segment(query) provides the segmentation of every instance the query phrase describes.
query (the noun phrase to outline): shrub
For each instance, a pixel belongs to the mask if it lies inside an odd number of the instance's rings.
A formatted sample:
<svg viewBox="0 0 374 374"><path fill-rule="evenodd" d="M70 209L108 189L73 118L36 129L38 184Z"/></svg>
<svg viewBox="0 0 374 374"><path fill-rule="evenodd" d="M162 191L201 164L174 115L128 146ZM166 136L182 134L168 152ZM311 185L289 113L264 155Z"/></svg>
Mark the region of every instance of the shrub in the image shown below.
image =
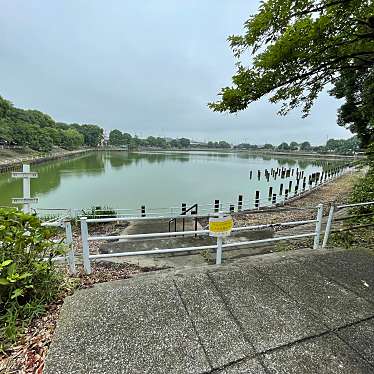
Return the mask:
<svg viewBox="0 0 374 374"><path fill-rule="evenodd" d="M90 219L93 218L116 218L117 216L116 212L112 208L104 206L105 207L97 206L87 210L82 210L82 215Z"/></svg>
<svg viewBox="0 0 374 374"><path fill-rule="evenodd" d="M368 170L365 176L358 181L355 185L352 192L350 202L353 203L358 203L374 201L374 142L367 148L367 160ZM370 222L374 221L374 204L359 207L352 209L351 213L361 215L369 215L358 220L361 222Z"/></svg>
<svg viewBox="0 0 374 374"><path fill-rule="evenodd" d="M0 344L0 349L5 347L16 339L22 328L28 324L30 320L44 311L44 306L56 296L62 277L56 269L52 260L56 256L61 255L63 251L62 247L53 243L52 238L55 234L55 230L41 226L41 222L36 216L23 213L14 209L4 208L0 210Z"/></svg>

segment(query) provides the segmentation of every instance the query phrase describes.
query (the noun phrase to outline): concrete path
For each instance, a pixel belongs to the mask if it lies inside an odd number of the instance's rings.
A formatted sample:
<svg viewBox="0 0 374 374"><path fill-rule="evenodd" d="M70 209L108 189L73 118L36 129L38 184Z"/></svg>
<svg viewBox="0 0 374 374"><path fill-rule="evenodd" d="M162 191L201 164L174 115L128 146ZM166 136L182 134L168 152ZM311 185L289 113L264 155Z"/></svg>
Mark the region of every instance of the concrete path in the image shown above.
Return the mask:
<svg viewBox="0 0 374 374"><path fill-rule="evenodd" d="M188 270L158 272L140 276L127 280L100 284L90 289L82 290L66 299L46 362L45 374L72 373L266 373L374 373L374 257L364 251L301 251L250 257L230 265L202 267Z"/></svg>

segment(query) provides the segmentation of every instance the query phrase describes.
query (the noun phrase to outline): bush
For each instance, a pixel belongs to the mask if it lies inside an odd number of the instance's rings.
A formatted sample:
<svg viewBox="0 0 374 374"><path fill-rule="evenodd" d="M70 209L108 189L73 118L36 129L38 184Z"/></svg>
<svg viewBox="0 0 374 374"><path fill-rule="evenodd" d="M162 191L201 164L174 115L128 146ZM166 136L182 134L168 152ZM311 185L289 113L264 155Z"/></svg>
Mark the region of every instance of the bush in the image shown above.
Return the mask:
<svg viewBox="0 0 374 374"><path fill-rule="evenodd" d="M43 313L45 305L51 301L57 294L62 278L56 269L52 261L53 257L61 255L63 251L62 247L53 243L51 238L56 234L53 229L42 227L40 221L36 216L23 213L14 209L4 208L0 210L0 350L5 348L10 343L15 341L21 330L25 326L36 316Z"/></svg>
<svg viewBox="0 0 374 374"><path fill-rule="evenodd" d="M117 216L116 212L112 209L114 208L103 206L105 207L97 206L95 207L90 208L92 209L86 210L82 209L82 216L83 216L90 219L95 218L116 218Z"/></svg>
<svg viewBox="0 0 374 374"><path fill-rule="evenodd" d="M374 142L367 148L367 160L368 170L365 176L358 181L355 185L352 192L350 202L353 203L358 203L374 201ZM358 220L361 222L374 222L374 204L359 207L352 209L351 213L360 215L367 214L367 217L363 217Z"/></svg>

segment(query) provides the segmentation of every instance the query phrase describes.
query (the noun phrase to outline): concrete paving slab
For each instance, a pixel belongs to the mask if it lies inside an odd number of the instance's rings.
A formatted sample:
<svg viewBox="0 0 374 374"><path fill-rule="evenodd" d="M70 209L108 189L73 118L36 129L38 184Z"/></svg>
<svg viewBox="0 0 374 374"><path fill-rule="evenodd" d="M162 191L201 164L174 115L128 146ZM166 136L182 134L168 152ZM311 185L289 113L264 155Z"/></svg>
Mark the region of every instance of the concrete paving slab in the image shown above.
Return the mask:
<svg viewBox="0 0 374 374"><path fill-rule="evenodd" d="M237 363L230 365L224 369L217 372L217 373L222 374L267 374L267 373L264 368L258 360L258 359L254 358L254 359L243 360Z"/></svg>
<svg viewBox="0 0 374 374"><path fill-rule="evenodd" d="M304 261L311 267L322 273L331 279L336 281L343 285L346 288L367 299L369 302L373 302L374 298L374 255L365 250L361 250L348 250L335 253L326 253L325 255L314 258L305 258Z"/></svg>
<svg viewBox="0 0 374 374"><path fill-rule="evenodd" d="M238 268L233 271L220 270L209 273L216 285L222 298L226 303L241 326L246 335L247 339L251 341L257 352L260 352L326 331L326 327L321 323L310 313L299 305L276 286L270 283L268 279L253 268L247 267L243 269Z"/></svg>
<svg viewBox="0 0 374 374"><path fill-rule="evenodd" d="M211 370L198 338L171 279L162 279L151 277L144 277L121 282L102 284L88 290L79 291L66 300L55 335L46 362L45 374L72 373L202 373Z"/></svg>
<svg viewBox="0 0 374 374"><path fill-rule="evenodd" d="M345 342L355 350L361 354L366 360L374 366L374 318L366 321L356 324L340 330L337 333Z"/></svg>
<svg viewBox="0 0 374 374"><path fill-rule="evenodd" d="M175 277L175 282L191 319L195 326L198 335L213 368L217 368L222 367L229 362L233 362L255 353L253 347L245 340L242 332L230 314L214 286L206 274L201 273L180 274Z"/></svg>
<svg viewBox="0 0 374 374"><path fill-rule="evenodd" d="M340 285L317 272L310 271L310 268L298 262L296 259L276 263L271 266L267 265L255 266L259 271L269 277L269 279L291 296L295 300L307 308L310 308L313 313L332 329L336 328L374 316L374 306L362 298Z"/></svg>
<svg viewBox="0 0 374 374"><path fill-rule="evenodd" d="M333 334L305 341L293 346L279 349L264 355L263 359L266 367L269 373L284 374L318 374L322 373L335 374L372 374L374 369L371 365L361 358L347 345Z"/></svg>
<svg viewBox="0 0 374 374"><path fill-rule="evenodd" d="M175 271L169 270L137 276L131 279L95 285L93 288L79 291L65 300L52 344L48 353L44 374L73 373L185 373L197 374L220 373L226 374L245 373L319 373L373 373L374 318L356 322L372 307L353 292L344 292L345 288L340 281L336 283L327 273L330 263L335 275L343 279L336 264L343 264L345 273L350 274L346 282L370 278L372 269L364 264L373 261L369 254L350 255L311 250L310 252L276 254L247 259L234 264ZM349 324L331 332L330 328L340 320ZM357 269L358 277L352 269ZM331 320L326 317L331 312ZM332 295L332 301L327 300Z"/></svg>

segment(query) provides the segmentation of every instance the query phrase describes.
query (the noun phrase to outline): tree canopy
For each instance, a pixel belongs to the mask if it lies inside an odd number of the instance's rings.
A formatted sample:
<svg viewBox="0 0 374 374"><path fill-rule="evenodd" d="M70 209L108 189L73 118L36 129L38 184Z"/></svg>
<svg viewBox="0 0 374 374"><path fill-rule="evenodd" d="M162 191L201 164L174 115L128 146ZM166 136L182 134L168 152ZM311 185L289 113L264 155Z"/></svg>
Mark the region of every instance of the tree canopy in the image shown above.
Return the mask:
<svg viewBox="0 0 374 374"><path fill-rule="evenodd" d="M59 122L55 122L50 116L37 110L25 110L14 107L11 103L0 96L0 143L32 148L34 150L47 152L52 150L53 146L57 146L62 148L71 150L84 146L97 147L101 142L103 129L96 125L91 125L67 124Z"/></svg>
<svg viewBox="0 0 374 374"><path fill-rule="evenodd" d="M208 105L215 111L234 113L245 109L252 103L267 95L273 103L283 103L279 114L284 114L298 106L302 106L304 115L308 115L313 104L321 91L332 84L336 87L331 93L339 98L346 97L347 103L339 112L339 124L357 133L364 145L373 140L373 108L372 104L373 94L374 34L374 2L370 0L266 0L261 3L258 13L250 17L244 24L245 31L243 35L229 37L229 42L234 54L239 60L236 74L232 77L233 86L221 89L220 100ZM353 116L348 115L353 106L355 110ZM344 88L347 84L352 87L348 90Z"/></svg>

